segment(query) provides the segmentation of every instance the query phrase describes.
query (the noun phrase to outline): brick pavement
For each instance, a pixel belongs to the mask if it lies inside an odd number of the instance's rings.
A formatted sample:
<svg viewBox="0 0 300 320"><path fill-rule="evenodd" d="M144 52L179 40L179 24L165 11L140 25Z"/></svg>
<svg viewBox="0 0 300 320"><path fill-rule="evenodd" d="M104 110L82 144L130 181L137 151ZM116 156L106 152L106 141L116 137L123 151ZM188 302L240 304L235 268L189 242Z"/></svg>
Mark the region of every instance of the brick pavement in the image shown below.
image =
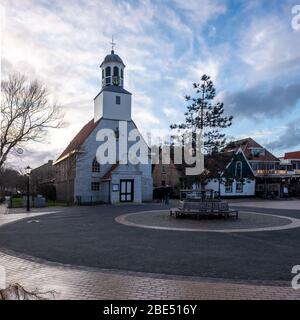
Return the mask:
<svg viewBox="0 0 300 320"><path fill-rule="evenodd" d="M232 283L226 281L206 279L197 279L190 277L173 277L161 275L148 274L129 272L122 272L88 268L79 268L58 264L54 264L28 260L20 257L16 257L0 251L0 265L5 267L7 275L7 284L19 283L28 289L33 290L37 289L43 291L56 290L55 299L300 299L300 290L294 290L288 285L263 285ZM0 225L24 217L19 213L19 218L14 215L8 217L1 216L0 221ZM31 212L30 216L36 216L37 212ZM51 298L50 294L46 297Z"/></svg>

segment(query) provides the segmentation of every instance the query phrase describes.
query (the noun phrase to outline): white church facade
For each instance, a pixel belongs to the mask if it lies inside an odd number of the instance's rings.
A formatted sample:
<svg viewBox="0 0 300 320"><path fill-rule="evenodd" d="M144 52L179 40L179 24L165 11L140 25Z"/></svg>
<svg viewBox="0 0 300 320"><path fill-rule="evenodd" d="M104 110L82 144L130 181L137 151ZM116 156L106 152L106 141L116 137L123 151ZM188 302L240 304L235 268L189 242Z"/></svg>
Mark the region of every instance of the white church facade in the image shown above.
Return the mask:
<svg viewBox="0 0 300 320"><path fill-rule="evenodd" d="M120 122L127 127L126 141L130 132L137 128L131 116L131 104L132 94L124 89L124 72L125 66L121 58L113 50L105 58L100 67L102 74L102 88L94 100L94 118L86 124L74 138L55 162L57 199L75 203L109 203L130 202L139 203L152 200L153 185L152 178L152 167L150 157L147 163L130 164L130 161L124 163L123 158L128 156L128 151L135 141L127 142L127 147L119 135ZM116 159L115 163L105 163L96 156L97 150L104 141L97 141L97 134L103 129L110 130L115 135ZM148 154L148 146L139 132L137 139L143 146Z"/></svg>

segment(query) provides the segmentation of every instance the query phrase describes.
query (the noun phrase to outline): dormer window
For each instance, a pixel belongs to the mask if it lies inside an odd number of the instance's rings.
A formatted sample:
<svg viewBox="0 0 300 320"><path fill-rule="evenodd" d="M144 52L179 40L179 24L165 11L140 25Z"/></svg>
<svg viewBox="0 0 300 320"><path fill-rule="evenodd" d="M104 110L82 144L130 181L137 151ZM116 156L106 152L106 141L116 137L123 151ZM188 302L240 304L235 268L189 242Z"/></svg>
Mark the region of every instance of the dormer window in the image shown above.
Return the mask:
<svg viewBox="0 0 300 320"><path fill-rule="evenodd" d="M252 156L257 157L266 155L265 154L265 149L261 148L252 148L251 151Z"/></svg>

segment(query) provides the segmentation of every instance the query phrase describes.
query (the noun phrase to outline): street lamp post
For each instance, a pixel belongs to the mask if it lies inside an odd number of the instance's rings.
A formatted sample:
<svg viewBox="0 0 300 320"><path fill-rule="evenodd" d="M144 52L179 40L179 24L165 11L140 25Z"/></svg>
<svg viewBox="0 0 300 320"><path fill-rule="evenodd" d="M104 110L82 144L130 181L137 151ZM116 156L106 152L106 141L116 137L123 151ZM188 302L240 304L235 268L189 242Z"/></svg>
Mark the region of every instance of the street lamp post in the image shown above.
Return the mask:
<svg viewBox="0 0 300 320"><path fill-rule="evenodd" d="M30 210L30 174L31 170L30 166L28 166L24 169L26 170L27 180L27 200L26 211L29 212Z"/></svg>

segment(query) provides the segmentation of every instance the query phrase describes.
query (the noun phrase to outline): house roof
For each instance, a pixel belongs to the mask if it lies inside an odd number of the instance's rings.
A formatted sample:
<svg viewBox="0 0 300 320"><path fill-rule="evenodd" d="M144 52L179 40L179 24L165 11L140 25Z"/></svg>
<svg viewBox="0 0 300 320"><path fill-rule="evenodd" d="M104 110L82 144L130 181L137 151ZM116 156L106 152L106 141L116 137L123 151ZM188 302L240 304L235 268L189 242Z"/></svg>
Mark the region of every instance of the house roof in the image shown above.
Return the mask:
<svg viewBox="0 0 300 320"><path fill-rule="evenodd" d="M224 152L236 152L240 147L248 160L257 161L274 161L279 162L280 160L276 157L274 155L251 138L250 137L248 138L231 142L224 148ZM251 150L255 148L259 149L263 149L265 150L265 154L260 154L258 155L252 154Z"/></svg>
<svg viewBox="0 0 300 320"><path fill-rule="evenodd" d="M83 143L96 127L98 124L100 120L94 123L94 119L92 119L82 128L69 144L67 147L58 158L55 162L54 164L55 164L61 161L70 155L73 151L78 150Z"/></svg>
<svg viewBox="0 0 300 320"><path fill-rule="evenodd" d="M102 180L107 180L111 179L111 176L114 170L119 166L119 162L117 160L117 163L113 164L111 167L104 175L101 179Z"/></svg>
<svg viewBox="0 0 300 320"><path fill-rule="evenodd" d="M284 158L285 159L300 159L300 151L293 151L295 152L291 152L285 153Z"/></svg>

